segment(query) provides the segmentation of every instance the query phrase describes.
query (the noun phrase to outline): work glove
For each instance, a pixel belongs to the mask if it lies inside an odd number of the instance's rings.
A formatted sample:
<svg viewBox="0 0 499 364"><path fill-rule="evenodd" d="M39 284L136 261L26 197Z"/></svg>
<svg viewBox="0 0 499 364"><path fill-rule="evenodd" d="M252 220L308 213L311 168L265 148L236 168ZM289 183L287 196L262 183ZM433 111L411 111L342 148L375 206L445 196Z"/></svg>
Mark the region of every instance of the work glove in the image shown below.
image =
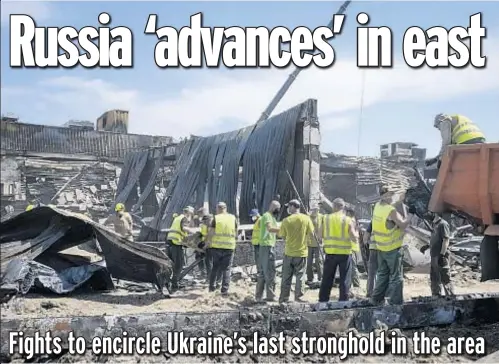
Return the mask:
<svg viewBox="0 0 499 364"><path fill-rule="evenodd" d="M425 162L425 166L429 166L435 164L433 163L437 162L438 158L436 156L435 158L427 159Z"/></svg>
<svg viewBox="0 0 499 364"><path fill-rule="evenodd" d="M429 245L426 245L420 248L420 252L423 254L425 254L425 252L429 249Z"/></svg>

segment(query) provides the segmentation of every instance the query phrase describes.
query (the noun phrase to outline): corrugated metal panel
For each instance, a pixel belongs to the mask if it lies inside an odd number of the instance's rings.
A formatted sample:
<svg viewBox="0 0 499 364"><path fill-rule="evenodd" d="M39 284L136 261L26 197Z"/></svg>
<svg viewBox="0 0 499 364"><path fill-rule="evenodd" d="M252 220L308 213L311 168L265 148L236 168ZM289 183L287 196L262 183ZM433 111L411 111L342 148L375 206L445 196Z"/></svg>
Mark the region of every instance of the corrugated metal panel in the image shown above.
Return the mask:
<svg viewBox="0 0 499 364"><path fill-rule="evenodd" d="M123 134L107 132L101 132L90 130L81 130L69 128L21 123L1 122L1 150L7 152L26 152L91 155L96 157L113 158L123 158L126 153L132 151L136 151L146 148L169 145L173 143L173 138L166 136L156 136L132 134Z"/></svg>

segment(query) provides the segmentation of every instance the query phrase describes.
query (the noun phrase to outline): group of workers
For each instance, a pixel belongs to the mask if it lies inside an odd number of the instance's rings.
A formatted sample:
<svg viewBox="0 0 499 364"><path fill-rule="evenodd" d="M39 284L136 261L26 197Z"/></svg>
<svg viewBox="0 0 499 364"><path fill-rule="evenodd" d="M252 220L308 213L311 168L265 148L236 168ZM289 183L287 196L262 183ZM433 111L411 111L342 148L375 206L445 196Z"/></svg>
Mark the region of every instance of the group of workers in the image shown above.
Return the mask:
<svg viewBox="0 0 499 364"><path fill-rule="evenodd" d="M256 208L249 213L254 222L252 238L257 276L255 296L256 301L275 301L276 256L275 247L278 236L284 239L285 245L279 303L289 302L293 277L295 278L294 300L301 301L304 293L303 280L305 273L308 286L314 282L314 270L320 283L319 302L329 301L337 270L339 270L339 301L346 301L352 297L350 290L352 285L359 286L359 274L357 268L357 253L359 249L359 227L352 209L347 208L344 200L337 198L332 202L330 214L322 214L317 207L309 213L302 213L300 201L293 199L286 204L288 216L279 224L277 220L281 212L281 203L276 200L271 202L268 210L262 216ZM230 283L230 273L236 246L238 223L234 215L227 212L227 204L219 202L214 217L202 208L196 214L193 207L187 206L180 215L175 215L167 236L167 252L173 263L172 290L179 289L184 260L183 243L189 235L200 234L201 240L195 255L201 262L200 267L206 274L209 292L220 288L223 295L228 294ZM410 217L404 204L399 201L394 202L394 193L384 186L380 190L380 201L374 205L371 223L363 235L363 244L369 245L367 294L372 304L381 304L387 296L390 304L401 304L403 300L403 280L402 246L405 228L409 225ZM449 243L450 233L449 224L438 214L431 213L434 229L429 246L421 248L423 252L430 247L431 263L431 289L433 295L453 294L450 278ZM485 143L485 137L478 127L467 118L461 115L438 114L434 120L434 127L440 130L442 138L442 147L438 156L427 160L425 165L440 164L442 155L448 145ZM116 214L106 219L106 224L113 224L116 232L133 242L132 219L122 203L117 203L115 209ZM34 205L29 205L25 211L33 209Z"/></svg>

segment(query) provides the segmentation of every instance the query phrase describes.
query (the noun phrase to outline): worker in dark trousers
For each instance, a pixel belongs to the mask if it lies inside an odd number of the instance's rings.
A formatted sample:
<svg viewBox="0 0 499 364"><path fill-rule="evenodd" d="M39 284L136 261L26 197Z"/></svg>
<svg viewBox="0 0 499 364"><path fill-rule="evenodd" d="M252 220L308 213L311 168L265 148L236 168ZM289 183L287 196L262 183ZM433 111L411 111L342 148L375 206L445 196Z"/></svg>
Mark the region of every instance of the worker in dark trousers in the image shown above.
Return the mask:
<svg viewBox="0 0 499 364"><path fill-rule="evenodd" d="M441 296L443 291L445 296L450 296L454 295L453 286L451 282L449 253L448 249L450 240L450 228L448 222L443 219L439 214L434 213L430 213L430 216L433 217L433 225L434 229L430 239L430 244L421 248L421 252L424 254L427 249L430 248L431 264L430 278L431 284L431 291L433 296Z"/></svg>
<svg viewBox="0 0 499 364"><path fill-rule="evenodd" d="M219 202L217 206L217 213L214 218L211 227L209 235L211 253L213 262L213 266L210 274L209 291L212 292L216 290L216 280L218 272L222 272L222 282L221 291L222 295L227 295L230 284L230 277L234 253L236 246L238 224L235 216L227 212L227 205L223 202Z"/></svg>
<svg viewBox="0 0 499 364"><path fill-rule="evenodd" d="M194 209L189 206L183 209L183 213L175 217L169 230L167 237L167 249L169 258L173 261L173 268L172 283L171 287L173 291L181 288L179 284L179 277L184 265L183 241L187 237L189 233L193 233L195 232L188 227L194 213Z"/></svg>
<svg viewBox="0 0 499 364"><path fill-rule="evenodd" d="M308 242L314 232L314 226L309 216L300 212L301 203L297 200L293 199L286 205L289 216L282 221L278 235L284 239L285 243L285 249L282 270L281 293L280 291L279 303L287 303L290 295L293 277L295 277L295 301L300 302L303 295L303 279L306 268L308 252Z"/></svg>
<svg viewBox="0 0 499 364"><path fill-rule="evenodd" d="M340 279L339 286L339 301L347 301L349 298L349 293L352 265L352 260L351 256L352 250L352 242L358 238L352 219L345 214L345 204L344 200L340 198L336 198L332 204L333 213L325 217L322 234L324 250L326 254L324 265L323 275L319 295L319 302L321 303L329 301L337 269L339 268Z"/></svg>
<svg viewBox="0 0 499 364"><path fill-rule="evenodd" d="M271 302L275 301L275 277L276 273L275 260L275 251L276 235L279 231L277 220L281 207L280 203L275 200L270 202L269 210L260 217L260 227L259 256L260 274L258 275L256 288L255 299L258 302L262 301L264 292L266 293L266 301Z"/></svg>
<svg viewBox="0 0 499 364"><path fill-rule="evenodd" d="M373 211L372 228L372 237L376 243L378 258L378 266L375 286L370 301L372 305L378 305L384 302L386 296L389 296L389 303L393 305L398 305L403 303L403 279L402 248L405 228L409 225L410 219L403 204L401 204L402 214L399 213L394 205L394 193L384 186L380 190L380 201L376 203Z"/></svg>

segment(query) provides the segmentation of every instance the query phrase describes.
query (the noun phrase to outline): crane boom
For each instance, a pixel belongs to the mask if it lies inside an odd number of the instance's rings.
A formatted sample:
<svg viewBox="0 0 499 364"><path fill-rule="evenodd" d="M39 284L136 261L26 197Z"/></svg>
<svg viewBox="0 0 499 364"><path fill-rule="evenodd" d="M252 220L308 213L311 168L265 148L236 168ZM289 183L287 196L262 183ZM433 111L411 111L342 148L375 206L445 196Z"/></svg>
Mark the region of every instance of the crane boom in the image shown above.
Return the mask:
<svg viewBox="0 0 499 364"><path fill-rule="evenodd" d="M254 127L256 128L257 125L263 121L269 118L271 114L289 89L299 74L302 70L302 68L297 67L289 76L286 81L274 97L267 107L262 113L260 117L256 123ZM352 0L348 0L343 3L335 15L340 15L344 13L350 4ZM332 29L334 16L333 15L327 27Z"/></svg>

